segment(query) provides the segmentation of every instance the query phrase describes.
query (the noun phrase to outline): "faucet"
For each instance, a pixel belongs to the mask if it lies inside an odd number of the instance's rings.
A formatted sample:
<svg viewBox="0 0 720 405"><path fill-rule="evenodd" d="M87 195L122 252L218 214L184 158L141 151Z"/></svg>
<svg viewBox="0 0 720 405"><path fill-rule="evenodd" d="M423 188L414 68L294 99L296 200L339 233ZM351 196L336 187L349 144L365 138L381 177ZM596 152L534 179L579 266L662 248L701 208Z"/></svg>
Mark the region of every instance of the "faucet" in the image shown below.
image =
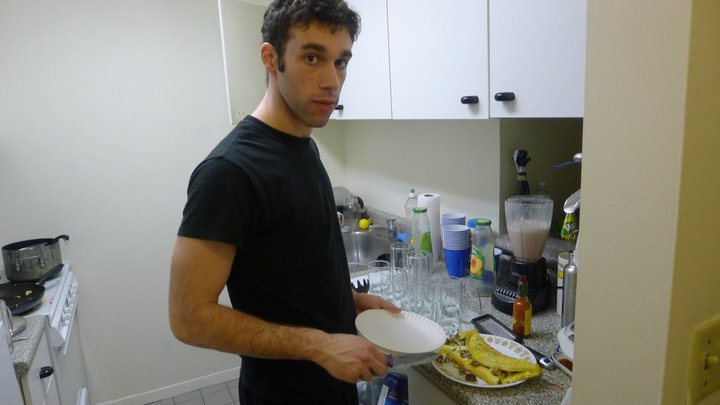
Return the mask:
<svg viewBox="0 0 720 405"><path fill-rule="evenodd" d="M566 218L563 224L563 228L561 231L561 238L570 240L574 242L574 246L573 250L576 255L576 265L579 261L578 249L579 243L579 225L573 215L580 207L580 202L581 190L579 189L567 198L564 203L563 210L566 214ZM573 160L579 164L582 160L582 153L577 153L573 156ZM568 218L573 218L569 223Z"/></svg>
<svg viewBox="0 0 720 405"><path fill-rule="evenodd" d="M563 207L566 214L571 214L577 211L580 205L580 190L578 190L568 197L565 202ZM582 153L576 153L573 157L573 161L578 163L582 163Z"/></svg>
<svg viewBox="0 0 720 405"><path fill-rule="evenodd" d="M581 190L579 189L567 198L564 204L563 210L567 214L571 214L576 212L580 205L580 196Z"/></svg>
<svg viewBox="0 0 720 405"><path fill-rule="evenodd" d="M397 227L395 218L387 218L387 227L383 227L378 225L370 225L369 231L375 233L385 231L388 239L392 241L396 240L397 234Z"/></svg>

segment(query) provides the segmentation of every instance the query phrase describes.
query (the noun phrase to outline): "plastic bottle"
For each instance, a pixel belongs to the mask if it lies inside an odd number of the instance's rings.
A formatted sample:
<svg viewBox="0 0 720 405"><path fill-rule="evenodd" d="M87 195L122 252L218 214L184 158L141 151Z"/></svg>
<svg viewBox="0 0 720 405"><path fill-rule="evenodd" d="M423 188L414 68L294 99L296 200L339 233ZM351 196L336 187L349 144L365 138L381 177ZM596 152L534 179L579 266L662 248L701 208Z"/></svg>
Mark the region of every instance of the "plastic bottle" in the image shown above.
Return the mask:
<svg viewBox="0 0 720 405"><path fill-rule="evenodd" d="M407 197L404 205L406 226L410 228L412 223L413 209L417 207L417 196L414 188L410 188L409 193Z"/></svg>
<svg viewBox="0 0 720 405"><path fill-rule="evenodd" d="M577 278L577 267L575 255L575 251L571 251L569 255L569 261L563 270L563 297L561 323L561 328L566 326L573 322L575 317L575 307Z"/></svg>
<svg viewBox="0 0 720 405"><path fill-rule="evenodd" d="M361 217L361 207L358 200L358 196L353 196L347 200L345 205L343 208L343 223L346 228L351 232L358 230L358 222Z"/></svg>
<svg viewBox="0 0 720 405"><path fill-rule="evenodd" d="M432 256L432 241L429 220L426 207L415 207L413 211L411 231L411 239L410 241L411 247L416 253L424 251L430 253Z"/></svg>
<svg viewBox="0 0 720 405"><path fill-rule="evenodd" d="M495 283L494 252L494 235L491 226L491 220L487 219L477 219L473 228L471 228L471 239L470 277L480 282L477 283L479 295L487 297L491 296Z"/></svg>
<svg viewBox="0 0 720 405"><path fill-rule="evenodd" d="M531 331L532 305L528 298L528 281L526 275L520 275L518 282L518 297L513 304L513 317L512 328L516 335L523 337L530 335Z"/></svg>

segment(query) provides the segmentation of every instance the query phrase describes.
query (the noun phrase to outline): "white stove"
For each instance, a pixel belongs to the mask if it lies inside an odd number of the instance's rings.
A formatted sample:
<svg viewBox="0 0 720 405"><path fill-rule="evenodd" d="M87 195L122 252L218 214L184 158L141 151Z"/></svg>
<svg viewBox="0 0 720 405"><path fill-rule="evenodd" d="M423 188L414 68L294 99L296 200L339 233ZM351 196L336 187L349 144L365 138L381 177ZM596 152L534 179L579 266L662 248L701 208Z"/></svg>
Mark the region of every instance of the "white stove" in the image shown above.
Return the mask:
<svg viewBox="0 0 720 405"><path fill-rule="evenodd" d="M69 263L64 261L62 270L58 276L45 282L45 291L40 304L32 310L24 314L25 317L30 316L43 315L48 317L50 328L50 335L51 345L56 348L66 345L72 328L77 306L79 285L76 277L70 269Z"/></svg>
<svg viewBox="0 0 720 405"><path fill-rule="evenodd" d="M58 276L45 282L45 291L40 304L31 310L23 314L24 317L43 316L48 317L49 331L49 339L54 352L56 373L59 393L62 404L73 404L84 405L89 403L79 331L77 324L76 313L79 295L79 283L68 262L63 260L63 268Z"/></svg>

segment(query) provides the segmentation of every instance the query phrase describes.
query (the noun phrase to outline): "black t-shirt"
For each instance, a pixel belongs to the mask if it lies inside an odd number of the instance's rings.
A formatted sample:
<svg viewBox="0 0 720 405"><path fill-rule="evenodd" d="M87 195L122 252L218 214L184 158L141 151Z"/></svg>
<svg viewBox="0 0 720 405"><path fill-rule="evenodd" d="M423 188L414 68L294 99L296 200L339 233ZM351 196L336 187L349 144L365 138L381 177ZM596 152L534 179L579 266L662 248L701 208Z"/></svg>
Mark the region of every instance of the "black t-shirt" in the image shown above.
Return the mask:
<svg viewBox="0 0 720 405"><path fill-rule="evenodd" d="M227 285L233 308L271 322L316 328L331 333L357 333L354 324L355 312L348 269L330 181L319 157L317 147L312 139L298 138L274 129L250 115L235 127L193 172L188 189L188 198L178 235L227 243L238 246ZM301 402L354 403L346 396L357 398L356 386L338 381L317 365L309 361L269 360L243 356L241 371L241 385L261 397L276 400L294 399Z"/></svg>

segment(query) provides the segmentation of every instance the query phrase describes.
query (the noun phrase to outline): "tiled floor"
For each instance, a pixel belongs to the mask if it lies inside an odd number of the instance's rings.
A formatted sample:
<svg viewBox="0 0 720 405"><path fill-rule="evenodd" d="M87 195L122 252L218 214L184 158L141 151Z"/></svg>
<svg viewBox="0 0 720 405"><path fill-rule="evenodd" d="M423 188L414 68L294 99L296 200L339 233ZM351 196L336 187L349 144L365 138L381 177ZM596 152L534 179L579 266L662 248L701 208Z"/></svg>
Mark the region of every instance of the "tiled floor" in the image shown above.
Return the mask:
<svg viewBox="0 0 720 405"><path fill-rule="evenodd" d="M225 383L221 383L208 387L193 391L181 395L150 403L152 405L240 405L238 397L238 378Z"/></svg>

